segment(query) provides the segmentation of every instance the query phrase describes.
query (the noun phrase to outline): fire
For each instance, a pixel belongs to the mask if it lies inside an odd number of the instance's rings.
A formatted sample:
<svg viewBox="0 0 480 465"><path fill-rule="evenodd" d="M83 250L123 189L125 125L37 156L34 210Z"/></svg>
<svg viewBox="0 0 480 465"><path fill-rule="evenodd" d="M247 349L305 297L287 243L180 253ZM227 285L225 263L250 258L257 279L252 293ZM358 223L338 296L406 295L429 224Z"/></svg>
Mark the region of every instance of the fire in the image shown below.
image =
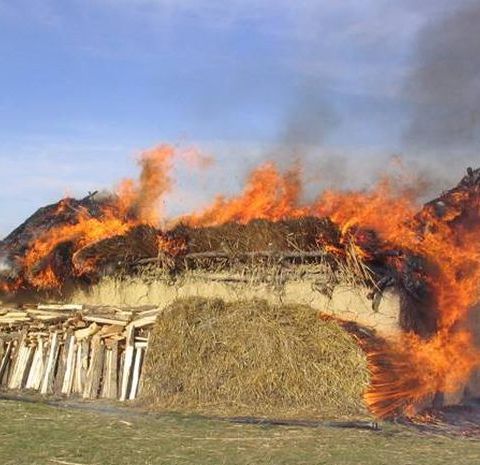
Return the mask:
<svg viewBox="0 0 480 465"><path fill-rule="evenodd" d="M479 197L467 198L463 192L454 193L451 206L440 219L426 210L423 220L429 227L419 232L417 213L419 208L415 191L398 189L389 178L381 179L373 190L362 192L325 191L310 205L301 205L301 189L299 171L295 170L282 174L270 162L253 171L244 190L237 198L228 199L219 196L209 208L186 219L194 226L208 226L234 221L243 223L260 218L274 221L310 215L329 218L340 227L344 239L354 227L370 228L377 232L384 242L426 257L432 267L438 271L430 284L434 291L438 315L438 330L432 337L426 340L413 333L406 333L387 350L369 353L369 359L372 372L372 387L366 394L366 400L373 412L382 417L398 413L414 413L413 406L437 392L455 392L460 384L467 380L472 370L480 365L480 351L474 347L470 334L465 326L468 313L478 298L478 284L480 280L480 240L478 236L480 221ZM452 227L452 221L458 220L466 206L470 210L467 220ZM368 251L357 244L356 251L359 258L368 258ZM328 244L326 249L338 253L334 246ZM385 359L389 360L389 369L382 366Z"/></svg>
<svg viewBox="0 0 480 465"><path fill-rule="evenodd" d="M242 193L237 197L229 199L219 195L212 204L201 212L192 214L183 218L184 222L195 227L205 226L212 226L224 224L228 222L236 222L244 224L255 219L266 219L274 221L289 218L296 218L307 215L309 211L308 207L301 208L299 204L302 188L300 178L301 173L299 167L295 167L283 174L279 172L273 163L266 163L253 171Z"/></svg>
<svg viewBox="0 0 480 465"><path fill-rule="evenodd" d="M39 235L29 246L28 250L22 260L28 283L39 289L50 289L58 287L63 284L65 277L58 273L49 265L37 272L36 267L62 243L73 245L74 252L73 256L83 248L96 242L113 236L125 234L135 226L142 224L158 225L160 218L158 201L171 189L171 180L169 174L174 153L173 147L167 146L160 146L154 149L142 153L138 161L141 168L141 174L138 182L130 179L123 180L114 196L103 204L99 204L100 211L93 214L85 208L81 207L75 211L74 219L69 223L65 224L61 223ZM91 262L80 267L75 265L76 261L72 260L73 275L80 276L96 265ZM63 199L58 205L53 216L60 217L66 210L74 208L70 205L69 199Z"/></svg>
<svg viewBox="0 0 480 465"><path fill-rule="evenodd" d="M211 205L198 212L193 212L174 221L197 227L221 225L230 222L245 224L256 219L276 221L310 216L330 218L341 230L340 244L331 244L318 237L319 244L332 253L341 254L349 247L353 247L356 256L365 261L393 247L423 257L432 271L426 278L432 291L437 316L436 329L428 338L411 332L405 333L388 346L372 348L365 346L372 373L371 389L364 396L372 411L380 416L412 412L415 405L438 392L454 392L469 376L472 370L480 365L480 354L473 344L467 325L468 312L478 300L478 284L480 280L480 192L466 183L436 205L427 205L421 211L414 189L401 187L390 178L383 178L371 190L356 192L325 190L312 202L302 201L301 166L296 166L283 173L270 161L253 170L242 192L236 197L217 196ZM122 182L114 195L97 205L95 209L77 208L72 216L70 199L61 200L52 218L60 218L68 211L69 222L59 222L33 239L22 259L26 283L39 289L49 289L61 286L67 277L55 268L53 255L62 244L73 249L72 272L75 277L95 268L95 259L89 259L79 266L75 258L83 248L112 236L123 235L140 225L158 226L164 218L160 203L174 186L170 176L176 151L168 145L143 153L139 160L141 173L138 181L128 179ZM184 254L188 247L180 240L158 232L157 247L171 256ZM392 256L391 261L401 274L405 265L401 258ZM4 290L16 289L22 281L11 284L1 283ZM47 266L39 267L48 258Z"/></svg>
<svg viewBox="0 0 480 465"><path fill-rule="evenodd" d="M466 322L470 309L478 300L478 284L480 280L480 242L478 231L480 224L478 198L467 198L465 192L454 192L452 198L452 203L440 219L429 210L424 211L422 221L428 226L420 232L416 215L419 206L411 192L399 192L394 189L389 179L383 179L369 192L344 192L326 191L312 204L299 210L292 207L291 212L327 217L339 225L344 238L352 228L359 226L375 230L384 242L426 257L431 267L438 271L429 283L434 292L438 315L438 327L436 332L428 341L412 333L404 334L388 351L372 352L369 356L372 372L372 388L366 395L366 400L372 410L380 416L389 415L399 410L404 411L435 392L455 392L462 383L467 380L472 370L480 365L480 351L474 347ZM368 258L368 251L357 246L358 257ZM389 360L389 369L383 369L382 364L384 359ZM464 209L468 210L465 219L460 218Z"/></svg>
<svg viewBox="0 0 480 465"><path fill-rule="evenodd" d="M133 225L133 223L113 216L112 213L107 211L103 213L101 218L91 218L86 211L80 211L77 219L78 223L71 225L63 225L53 229L36 240L31 246L24 259L24 264L29 273L28 277L31 284L40 289L47 289L54 288L62 283L62 277L56 275L55 271L50 266L38 273L35 273L35 265L40 262L43 258L48 256L60 243L73 242L76 251L87 245L99 240L119 234L125 234Z"/></svg>
<svg viewBox="0 0 480 465"><path fill-rule="evenodd" d="M161 205L159 202L164 195L169 192L172 186L172 181L169 175L172 169L172 164L175 152L172 146L163 145L151 150L144 152L140 157L138 161L141 168L140 178L138 183L130 179L124 180L119 187L117 194L118 194L117 205L122 213L132 216L137 220L138 224L150 224L158 227L161 216Z"/></svg>

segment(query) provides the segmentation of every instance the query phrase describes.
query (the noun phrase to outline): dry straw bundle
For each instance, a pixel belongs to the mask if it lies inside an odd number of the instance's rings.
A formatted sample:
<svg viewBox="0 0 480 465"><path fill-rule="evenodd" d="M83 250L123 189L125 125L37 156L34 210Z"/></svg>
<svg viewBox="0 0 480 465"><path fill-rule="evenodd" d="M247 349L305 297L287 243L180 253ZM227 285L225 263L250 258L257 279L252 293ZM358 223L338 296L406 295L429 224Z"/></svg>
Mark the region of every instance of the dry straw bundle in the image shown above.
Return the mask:
<svg viewBox="0 0 480 465"><path fill-rule="evenodd" d="M261 300L226 303L217 299L189 298L177 300L160 315L152 332L145 364L142 397L144 402L158 408L176 410L194 410L204 413L227 416L238 415L253 415L280 418L327 418L365 413L362 396L370 380L365 356L352 337L335 322L321 320L313 309L302 305L272 306Z"/></svg>

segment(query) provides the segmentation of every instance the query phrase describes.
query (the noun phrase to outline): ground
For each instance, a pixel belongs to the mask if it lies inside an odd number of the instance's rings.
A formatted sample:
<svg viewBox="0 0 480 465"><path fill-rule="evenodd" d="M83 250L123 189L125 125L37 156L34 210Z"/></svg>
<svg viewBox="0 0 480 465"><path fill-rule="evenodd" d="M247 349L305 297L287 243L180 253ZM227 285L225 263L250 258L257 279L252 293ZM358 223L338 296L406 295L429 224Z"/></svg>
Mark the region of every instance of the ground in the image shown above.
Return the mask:
<svg viewBox="0 0 480 465"><path fill-rule="evenodd" d="M325 427L307 427L247 425L224 421L174 415L138 415L119 410L109 412L60 407L45 404L12 400L0 400L0 464L5 465L23 464L98 465L139 465L156 464L209 465L217 464L240 465L281 464L375 465L393 464L397 465L480 464L480 441L466 438L427 434L402 426L384 423L379 431Z"/></svg>

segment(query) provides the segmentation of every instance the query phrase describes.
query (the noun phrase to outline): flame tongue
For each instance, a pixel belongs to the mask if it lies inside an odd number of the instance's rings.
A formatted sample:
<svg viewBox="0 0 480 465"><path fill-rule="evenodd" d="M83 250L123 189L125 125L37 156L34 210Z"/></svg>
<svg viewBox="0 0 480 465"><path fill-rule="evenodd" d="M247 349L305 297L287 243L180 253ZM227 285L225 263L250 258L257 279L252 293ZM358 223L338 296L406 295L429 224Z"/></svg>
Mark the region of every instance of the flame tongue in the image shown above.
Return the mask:
<svg viewBox="0 0 480 465"><path fill-rule="evenodd" d="M99 241L115 236L124 235L140 224L158 225L159 220L158 203L160 198L168 192L171 187L171 181L169 176L174 150L168 146L162 146L142 154L138 162L142 169L139 183L129 179L122 182L116 194L99 200L94 195L79 201L67 198L50 207L48 211L40 210L38 214L43 223L37 225L34 220L31 226L32 232L22 235L31 240L21 247L26 250L24 256L19 257L22 266L24 282L3 286L9 291L21 285L30 285L38 289L51 289L59 287L72 276L80 276L89 271L95 266L95 261L82 261L81 267L73 258L81 250Z"/></svg>

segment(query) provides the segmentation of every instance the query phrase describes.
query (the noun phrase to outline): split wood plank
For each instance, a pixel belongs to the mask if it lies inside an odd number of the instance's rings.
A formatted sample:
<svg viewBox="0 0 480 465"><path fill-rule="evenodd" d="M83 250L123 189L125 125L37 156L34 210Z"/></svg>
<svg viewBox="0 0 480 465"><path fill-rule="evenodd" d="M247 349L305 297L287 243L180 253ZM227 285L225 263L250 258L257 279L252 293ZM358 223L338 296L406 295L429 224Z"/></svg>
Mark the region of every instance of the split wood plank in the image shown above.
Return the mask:
<svg viewBox="0 0 480 465"><path fill-rule="evenodd" d="M140 376L140 372L141 364L142 360L143 348L136 348L135 351L135 357L133 371L131 387L129 395L129 400L132 400L136 398L139 382Z"/></svg>
<svg viewBox="0 0 480 465"><path fill-rule="evenodd" d="M107 348L105 351L104 360L102 379L101 387L100 392L100 397L103 398L107 398L107 391L109 388L109 377L108 377L111 365L111 350Z"/></svg>
<svg viewBox="0 0 480 465"><path fill-rule="evenodd" d="M77 345L75 357L75 365L74 370L73 381L72 392L79 394L83 392L82 373L82 344L79 342Z"/></svg>
<svg viewBox="0 0 480 465"><path fill-rule="evenodd" d="M9 385L9 389L21 389L24 385L26 377L26 373L28 369L31 362L32 351L33 347L22 344L18 353L16 366Z"/></svg>
<svg viewBox="0 0 480 465"><path fill-rule="evenodd" d="M26 329L21 331L19 338L16 340L15 350L12 355L12 366L7 385L11 389L15 389L17 385L18 371L21 364L23 360L25 345L26 343L27 333Z"/></svg>
<svg viewBox="0 0 480 465"><path fill-rule="evenodd" d="M37 340L37 344L33 358L32 364L30 369L26 384L26 389L30 389L39 390L40 386L44 369L44 361L45 357L44 342L43 338L39 337Z"/></svg>
<svg viewBox="0 0 480 465"><path fill-rule="evenodd" d="M58 330L52 333L50 340L50 347L48 353L47 361L40 389L40 392L43 394L52 393L53 389L53 382L59 349L59 335Z"/></svg>
<svg viewBox="0 0 480 465"><path fill-rule="evenodd" d="M92 338L90 364L87 373L85 386L83 394L83 398L94 399L98 397L102 374L103 369L104 355L105 348L98 334Z"/></svg>
<svg viewBox="0 0 480 465"><path fill-rule="evenodd" d="M0 362L3 358L3 356L5 352L6 346L5 342L3 338L0 338ZM0 377L1 379L1 375Z"/></svg>
<svg viewBox="0 0 480 465"><path fill-rule="evenodd" d="M98 332L101 328L97 323L93 323L88 326L88 327L77 330L74 332L76 340L79 341L86 339L92 336Z"/></svg>
<svg viewBox="0 0 480 465"><path fill-rule="evenodd" d="M6 384L6 380L9 366L14 345L14 341L10 340L7 344L3 357L0 363L0 384Z"/></svg>
<svg viewBox="0 0 480 465"><path fill-rule="evenodd" d="M18 387L19 389L23 389L25 387L29 372L30 371L34 353L34 347L30 345L27 349L25 356L25 361L24 359L23 365L19 370L19 379L18 383L19 383Z"/></svg>
<svg viewBox="0 0 480 465"><path fill-rule="evenodd" d="M160 314L162 310L163 309L157 308L149 310L148 310L137 313L138 317L139 318L151 316L158 316L159 312Z"/></svg>
<svg viewBox="0 0 480 465"><path fill-rule="evenodd" d="M66 395L70 395L72 391L74 376L75 369L76 355L77 346L75 337L72 335L68 342L67 351L67 356L65 374L63 381L61 392Z"/></svg>
<svg viewBox="0 0 480 465"><path fill-rule="evenodd" d="M38 310L57 310L76 311L82 311L84 307L83 304L40 304L36 306Z"/></svg>
<svg viewBox="0 0 480 465"><path fill-rule="evenodd" d="M108 389L106 393L106 397L110 399L116 399L118 395L118 342L114 341L111 346L110 357L111 355L111 361L109 369L108 378Z"/></svg>
<svg viewBox="0 0 480 465"><path fill-rule="evenodd" d="M120 399L122 387L123 379L124 364L125 358L125 351L122 351L119 358L118 370L117 385L118 398Z"/></svg>
<svg viewBox="0 0 480 465"><path fill-rule="evenodd" d="M149 316L137 319L132 321L131 324L132 325L136 328L141 328L149 325L153 325L156 321L157 315L152 315L154 316Z"/></svg>
<svg viewBox="0 0 480 465"><path fill-rule="evenodd" d="M104 338L113 336L114 335L118 335L122 333L124 329L124 325L106 325L101 328L101 329L99 333L100 337Z"/></svg>
<svg viewBox="0 0 480 465"><path fill-rule="evenodd" d="M74 388L74 392L82 395L85 387L86 378L86 374L88 369L89 363L90 339L84 339L78 342L77 351L77 357L75 371Z"/></svg>
<svg viewBox="0 0 480 465"><path fill-rule="evenodd" d="M91 315L93 316L87 315L82 318L86 321L87 321L104 324L126 326L129 322L121 319L119 319L111 318L99 316Z"/></svg>
<svg viewBox="0 0 480 465"><path fill-rule="evenodd" d="M8 389L17 389L18 387L19 369L22 365L24 357L24 353L26 348L22 342L19 342L14 358L11 375L8 382Z"/></svg>
<svg viewBox="0 0 480 465"><path fill-rule="evenodd" d="M123 366L122 381L120 396L120 400L125 401L128 396L130 384L131 371L133 359L134 351L134 339L135 327L131 324L127 326L127 327L125 354Z"/></svg>
<svg viewBox="0 0 480 465"><path fill-rule="evenodd" d="M74 336L69 332L66 336L65 341L60 343L58 361L58 366L54 380L53 386L53 390L55 394L61 394L66 367L68 346L71 338Z"/></svg>

